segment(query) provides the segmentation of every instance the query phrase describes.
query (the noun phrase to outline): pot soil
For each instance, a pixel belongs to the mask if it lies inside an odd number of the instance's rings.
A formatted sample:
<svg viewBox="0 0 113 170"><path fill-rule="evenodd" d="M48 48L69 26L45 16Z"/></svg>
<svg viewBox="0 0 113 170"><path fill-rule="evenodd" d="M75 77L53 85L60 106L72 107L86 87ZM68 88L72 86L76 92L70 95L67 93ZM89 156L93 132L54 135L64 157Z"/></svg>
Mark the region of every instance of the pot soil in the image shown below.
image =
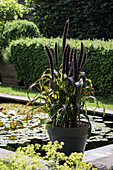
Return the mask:
<svg viewBox="0 0 113 170"><path fill-rule="evenodd" d="M70 128L56 127L52 127L52 126L49 122L47 125L47 130L51 141L53 142L57 140L59 142L64 142L64 144L63 149L58 150L58 151L63 152L68 156L73 152L79 152L77 153L81 152L84 153L85 147L86 147L86 143L88 135L88 126L89 125L85 126Z"/></svg>

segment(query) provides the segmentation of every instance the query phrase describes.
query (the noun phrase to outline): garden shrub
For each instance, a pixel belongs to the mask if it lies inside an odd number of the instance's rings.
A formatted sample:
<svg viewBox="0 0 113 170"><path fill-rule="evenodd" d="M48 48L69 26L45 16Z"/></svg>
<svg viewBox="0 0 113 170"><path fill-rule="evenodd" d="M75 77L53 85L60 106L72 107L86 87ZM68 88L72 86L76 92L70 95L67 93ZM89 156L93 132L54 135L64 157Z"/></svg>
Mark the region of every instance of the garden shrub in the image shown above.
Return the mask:
<svg viewBox="0 0 113 170"><path fill-rule="evenodd" d="M23 4L18 4L16 0L0 0L0 24L2 24L2 26L5 22L9 20L16 19L20 16L22 19L23 15L23 14L26 10L25 6L21 5Z"/></svg>
<svg viewBox="0 0 113 170"><path fill-rule="evenodd" d="M39 0L31 0L33 1L25 0L31 2L32 2L32 6L34 7L34 20L35 22L38 26L41 32L44 36L49 37L53 36L54 37L61 36L63 27L62 23L66 23L65 22L69 17L70 23L70 25L69 34L71 38L85 39L92 38L97 38L99 39L104 38L106 39L113 38L113 25L112 27L113 19L113 14L112 10L113 2L112 0L107 1L101 0L92 0L88 1L84 0L55 0L53 1L49 0L45 1Z"/></svg>
<svg viewBox="0 0 113 170"><path fill-rule="evenodd" d="M59 56L61 56L62 51L61 46L62 48L62 42L60 38L53 38L49 39L45 38L36 38L32 39L26 38L28 39L21 39L16 41L12 41L9 46L10 47L7 47L3 54L5 60L11 62L13 62L17 73L18 80L24 82L24 86L28 86L41 76L42 72L47 68L49 67L49 65L48 58L45 51L44 44L46 44L52 51L53 52L55 42L58 42ZM93 86L95 90L95 94L99 96L108 97L113 97L113 40L111 40L107 41L94 39L95 40L84 40L82 41L84 45L85 49L86 52L87 50L88 55L85 67L84 66L84 70L86 73L88 78L92 79ZM66 41L72 46L70 47L76 47L78 50L78 54L80 50L80 48L81 40L75 40L71 39Z"/></svg>
<svg viewBox="0 0 113 170"><path fill-rule="evenodd" d="M20 38L21 37L31 37L29 38L36 37L40 37L41 35L39 30L37 26L32 22L25 20L15 20L11 21L7 21L5 25L4 24L3 34L3 38L4 38L6 42L10 42L11 40L15 40Z"/></svg>
<svg viewBox="0 0 113 170"><path fill-rule="evenodd" d="M24 5L20 4L17 3L16 0L0 0L0 53L3 47L4 48L6 44L6 42L3 36L2 37L4 24L7 22L5 21L7 21L15 19L18 19L18 17L22 18L24 13L28 11Z"/></svg>
<svg viewBox="0 0 113 170"><path fill-rule="evenodd" d="M6 43L4 37L3 39L2 30L2 26L0 26L0 50L1 52L1 48L4 46L5 46Z"/></svg>

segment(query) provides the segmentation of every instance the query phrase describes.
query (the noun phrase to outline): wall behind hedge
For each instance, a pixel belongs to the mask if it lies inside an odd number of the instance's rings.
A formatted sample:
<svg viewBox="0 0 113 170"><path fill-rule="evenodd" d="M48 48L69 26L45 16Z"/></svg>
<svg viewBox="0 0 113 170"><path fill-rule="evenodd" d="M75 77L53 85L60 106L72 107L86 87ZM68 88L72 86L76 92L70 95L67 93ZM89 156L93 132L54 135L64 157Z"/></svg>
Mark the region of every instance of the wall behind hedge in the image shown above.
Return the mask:
<svg viewBox="0 0 113 170"><path fill-rule="evenodd" d="M69 17L70 21L70 27L69 34L71 38L85 39L92 38L96 38L100 39L103 38L108 39L112 39L113 37L113 0L105 0L107 1L101 0L89 0L91 1L83 0L52 0L54 1L49 0L45 1L39 0L31 0L34 1L34 5L35 9L34 16L35 22L38 26L41 32L44 36L49 37L54 36L52 37L62 36L62 32L64 25L65 22Z"/></svg>
<svg viewBox="0 0 113 170"><path fill-rule="evenodd" d="M6 48L6 50L3 55L5 60L11 62L13 62L16 70L18 79L20 82L24 82L24 86L28 86L32 83L38 78L40 78L41 75L44 70L49 67L48 57L47 56L44 48L44 44L46 44L52 51L53 54L54 50L54 43L58 41L58 44L60 60L61 62L62 48L61 50L62 44L62 40L59 38L54 38L50 39L44 38L36 38L32 39L26 38L28 39L21 39L16 41L12 41L9 47ZM88 78L92 79L93 85L94 86L96 95L107 97L113 97L113 40L105 41L103 41L95 39L96 40L83 40L82 43L83 41L85 47L85 51L87 51L88 55L88 56L84 70L86 73ZM81 40L75 40L71 39L67 41L71 46L72 47L76 47L78 50L78 54L80 50L80 48Z"/></svg>

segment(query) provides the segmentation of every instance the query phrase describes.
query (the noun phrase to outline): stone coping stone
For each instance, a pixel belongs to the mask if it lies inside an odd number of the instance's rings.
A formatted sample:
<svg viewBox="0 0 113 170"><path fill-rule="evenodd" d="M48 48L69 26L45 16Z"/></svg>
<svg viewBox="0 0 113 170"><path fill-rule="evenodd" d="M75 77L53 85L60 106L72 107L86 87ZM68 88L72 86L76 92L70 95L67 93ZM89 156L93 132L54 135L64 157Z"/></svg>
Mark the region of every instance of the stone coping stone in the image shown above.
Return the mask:
<svg viewBox="0 0 113 170"><path fill-rule="evenodd" d="M106 168L110 169L113 165L113 144L109 144L111 145L108 145L101 147L93 149L86 151L85 150L85 154L88 154L84 157L84 161L89 162L91 162L94 166L95 167L99 169L100 170L104 170L104 169L106 170Z"/></svg>
<svg viewBox="0 0 113 170"><path fill-rule="evenodd" d="M11 102L19 102L25 104L29 101L28 97L22 96L11 95L11 94L0 93L0 98L1 100L5 100ZM39 104L39 101L36 101L35 104ZM45 101L40 101L43 102ZM32 98L31 97L31 99L32 99Z"/></svg>
<svg viewBox="0 0 113 170"><path fill-rule="evenodd" d="M106 170L106 168L111 168L113 165L113 144L109 144L111 145L108 145L94 149L89 150L84 152L84 157L83 159L84 161L89 163L90 162L92 163L94 167L95 167L99 170ZM16 153L5 149L0 148L0 156L3 156L4 160L6 156L6 154L10 154L9 155ZM41 163L45 166L45 170L49 168L49 165L47 165L47 161L42 161ZM41 161L40 158L39 161Z"/></svg>
<svg viewBox="0 0 113 170"><path fill-rule="evenodd" d="M95 110L95 114L98 115L102 115L103 113L103 109L102 108L98 108ZM105 116L108 115L109 116L113 116L113 110L111 110L105 109ZM93 115L94 113L93 109L95 108L87 107L88 112L92 113Z"/></svg>
<svg viewBox="0 0 113 170"><path fill-rule="evenodd" d="M11 102L18 102L26 104L29 100L28 97L22 96L17 96L8 94L0 93L0 98L1 100L5 100ZM102 115L103 113L103 109L101 108L97 108L95 112L95 115ZM113 116L113 110L107 110L106 108L105 113L105 115L112 116ZM93 109L95 108L87 107L87 112L93 114L94 114L94 113ZM39 103L39 101L37 101L34 103L38 105ZM43 102L45 101L40 101Z"/></svg>

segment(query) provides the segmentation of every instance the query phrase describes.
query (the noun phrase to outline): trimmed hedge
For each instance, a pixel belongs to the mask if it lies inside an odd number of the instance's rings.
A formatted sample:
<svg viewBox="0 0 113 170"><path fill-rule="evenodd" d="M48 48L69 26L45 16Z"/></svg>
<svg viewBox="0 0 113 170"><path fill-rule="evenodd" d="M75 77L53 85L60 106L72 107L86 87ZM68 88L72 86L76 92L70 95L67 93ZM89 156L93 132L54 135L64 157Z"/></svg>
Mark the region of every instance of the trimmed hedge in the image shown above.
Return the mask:
<svg viewBox="0 0 113 170"><path fill-rule="evenodd" d="M95 41L88 41L88 46L84 43L85 47L86 46L88 53L88 57L86 61L86 65L84 69L89 78L92 79L95 90L96 95L106 97L113 97L113 40L105 41L97 40L93 40Z"/></svg>
<svg viewBox="0 0 113 170"><path fill-rule="evenodd" d="M52 0L54 1L49 0L45 1L39 0L32 0L34 5L35 10L34 13L34 19L41 32L44 36L49 37L53 36L54 37L61 36L63 27L62 23L66 23L65 22L69 17L71 26L69 30L69 34L71 38L81 39L96 38L100 39L103 38L108 39L112 39L113 37L113 0L89 0L91 1L83 0Z"/></svg>
<svg viewBox="0 0 113 170"><path fill-rule="evenodd" d="M44 44L45 44L51 49L53 54L54 43L58 41L59 55L60 57L62 54L62 50L61 48L62 44L62 40L59 38L53 38L49 39L45 38L32 39L26 38L28 39L21 39L16 41L12 41L9 46L5 50L3 55L5 60L8 61L13 62L16 70L18 79L19 81L23 81L25 86L29 86L32 83L38 78L39 78L44 70L49 67L48 57L47 56L44 48ZM88 53L88 56L84 70L86 73L88 78L92 79L95 90L96 95L106 97L113 97L113 40L105 41L98 40L94 39L96 40L83 40L84 45L85 49ZM72 46L70 47L76 47L78 50L78 54L80 50L80 48L81 40L75 40L71 39L66 41Z"/></svg>
<svg viewBox="0 0 113 170"><path fill-rule="evenodd" d="M48 56L47 58L46 53L44 48L44 44L46 44L53 49L52 45L53 45L55 40L54 39L50 40L45 38L37 38L39 39L34 38L32 39L28 38L26 39L21 39L14 41L11 42L9 46L10 47L7 47L3 53L3 56L6 61L14 64L17 73L17 77L19 82L23 82L25 86L29 86L32 83L38 78L39 78L44 70L49 67Z"/></svg>
<svg viewBox="0 0 113 170"><path fill-rule="evenodd" d="M31 37L29 38L36 37L40 37L41 35L39 30L37 26L32 22L25 20L14 20L12 21L7 21L5 25L4 26L3 33L3 37L6 42L6 44L11 41L14 40L19 39L21 37Z"/></svg>

